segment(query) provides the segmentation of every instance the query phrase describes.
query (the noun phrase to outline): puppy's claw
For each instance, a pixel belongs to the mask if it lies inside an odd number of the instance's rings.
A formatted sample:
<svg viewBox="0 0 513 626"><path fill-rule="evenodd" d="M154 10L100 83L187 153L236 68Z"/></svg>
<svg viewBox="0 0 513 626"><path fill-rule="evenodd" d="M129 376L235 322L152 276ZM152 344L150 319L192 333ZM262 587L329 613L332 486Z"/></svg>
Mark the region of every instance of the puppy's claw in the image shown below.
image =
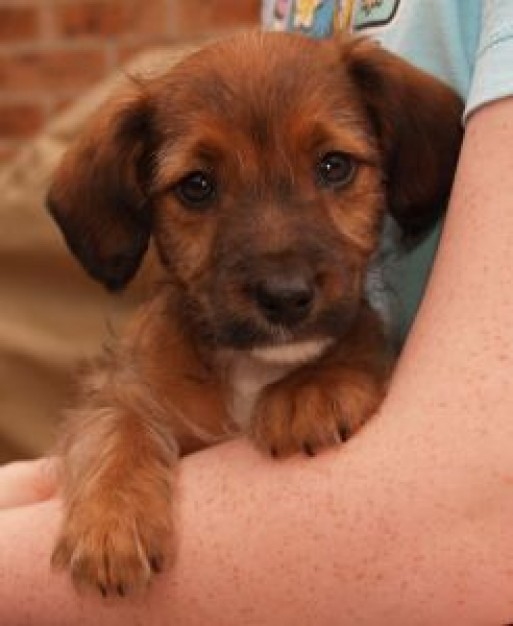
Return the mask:
<svg viewBox="0 0 513 626"><path fill-rule="evenodd" d="M303 450L307 456L314 457L316 453L315 452L312 445L308 442L305 442L303 445Z"/></svg>
<svg viewBox="0 0 513 626"><path fill-rule="evenodd" d="M161 573L163 569L163 566L164 560L162 555L154 555L150 557L149 562L152 571L157 574Z"/></svg>
<svg viewBox="0 0 513 626"><path fill-rule="evenodd" d="M342 423L338 425L338 432L340 437L340 441L343 443L347 441L350 438L351 434L350 430L346 424Z"/></svg>
<svg viewBox="0 0 513 626"><path fill-rule="evenodd" d="M126 594L124 586L121 584L120 583L117 587L117 592L120 597L124 597Z"/></svg>
<svg viewBox="0 0 513 626"><path fill-rule="evenodd" d="M98 588L103 598L106 598L107 596L107 591L106 587L102 584L98 584Z"/></svg>

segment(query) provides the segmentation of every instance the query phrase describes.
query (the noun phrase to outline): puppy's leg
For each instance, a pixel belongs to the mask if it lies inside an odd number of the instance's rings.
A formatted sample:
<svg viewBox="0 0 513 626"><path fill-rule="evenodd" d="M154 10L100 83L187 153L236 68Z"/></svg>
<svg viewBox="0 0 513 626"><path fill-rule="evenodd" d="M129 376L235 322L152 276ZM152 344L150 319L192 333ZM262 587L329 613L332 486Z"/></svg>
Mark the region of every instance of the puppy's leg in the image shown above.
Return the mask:
<svg viewBox="0 0 513 626"><path fill-rule="evenodd" d="M77 586L95 586L103 593L113 592L123 594L148 582L153 571L161 569L164 558L171 562L175 550L173 528L176 474L179 455L201 449L226 437L226 409L220 382L198 357L198 352L180 325L166 297L155 299L140 309L114 352L108 353L84 380L83 397L78 409L72 415L62 441L64 520L53 558L54 566L70 568Z"/></svg>
<svg viewBox="0 0 513 626"><path fill-rule="evenodd" d="M255 407L250 426L250 434L260 448L276 456L288 455L300 450L312 456L320 448L345 441L377 410L385 393L391 362L379 321L369 311L350 337L346 338L320 359L296 370L281 380L264 389Z"/></svg>
<svg viewBox="0 0 513 626"><path fill-rule="evenodd" d="M86 403L73 415L64 443L64 519L52 560L54 567L69 567L77 587L94 586L104 594L113 592L122 595L147 583L152 573L160 570L164 559L172 556L172 498L178 454L178 446L169 427L158 413L159 409L146 390L136 381L118 380L121 372L96 372L89 380Z"/></svg>

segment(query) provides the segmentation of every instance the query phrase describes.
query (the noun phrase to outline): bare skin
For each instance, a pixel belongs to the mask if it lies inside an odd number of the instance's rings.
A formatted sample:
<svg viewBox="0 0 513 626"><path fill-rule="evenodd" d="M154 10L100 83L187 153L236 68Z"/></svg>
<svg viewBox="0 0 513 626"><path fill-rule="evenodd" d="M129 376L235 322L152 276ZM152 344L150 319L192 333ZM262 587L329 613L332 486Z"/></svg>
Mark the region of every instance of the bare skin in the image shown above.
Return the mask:
<svg viewBox="0 0 513 626"><path fill-rule="evenodd" d="M58 463L55 458L47 458L34 461L22 461L9 464L0 469L0 510L38 503L54 496L57 490L58 468Z"/></svg>
<svg viewBox="0 0 513 626"><path fill-rule="evenodd" d="M428 293L380 414L343 447L321 454L313 460L300 457L278 462L267 459L242 440L189 456L180 465L180 553L174 568L165 570L143 598L112 600L76 595L67 576L50 573L49 560L59 520L59 501L53 500L21 507L20 495L0 515L0 623L12 625L153 624L228 626L380 624L437 626L441 624L498 625L513 621L513 452L513 381L513 99L506 99L479 110L469 122L443 240ZM29 490L26 503L39 499Z"/></svg>

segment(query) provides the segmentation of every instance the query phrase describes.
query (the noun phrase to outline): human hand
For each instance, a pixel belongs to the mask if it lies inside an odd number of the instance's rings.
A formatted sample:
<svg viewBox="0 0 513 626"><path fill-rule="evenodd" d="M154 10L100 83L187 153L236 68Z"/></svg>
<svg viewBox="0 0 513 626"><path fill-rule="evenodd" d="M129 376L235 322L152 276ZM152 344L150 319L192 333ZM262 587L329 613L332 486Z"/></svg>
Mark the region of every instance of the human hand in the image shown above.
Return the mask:
<svg viewBox="0 0 513 626"><path fill-rule="evenodd" d="M58 463L56 457L49 457L31 461L16 461L0 467L0 510L33 504L49 499L54 495L57 489L58 469Z"/></svg>

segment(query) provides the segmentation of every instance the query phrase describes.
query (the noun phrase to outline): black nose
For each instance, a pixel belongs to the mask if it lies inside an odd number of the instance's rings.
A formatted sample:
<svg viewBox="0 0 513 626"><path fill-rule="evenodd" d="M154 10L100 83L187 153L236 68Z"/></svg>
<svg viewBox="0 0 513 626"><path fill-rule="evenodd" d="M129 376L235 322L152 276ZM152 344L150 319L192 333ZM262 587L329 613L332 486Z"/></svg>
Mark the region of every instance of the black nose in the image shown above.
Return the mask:
<svg viewBox="0 0 513 626"><path fill-rule="evenodd" d="M313 304L315 292L313 282L306 277L299 275L288 276L270 275L257 284L255 292L257 305L268 321L276 324L293 325L302 321L308 316Z"/></svg>

